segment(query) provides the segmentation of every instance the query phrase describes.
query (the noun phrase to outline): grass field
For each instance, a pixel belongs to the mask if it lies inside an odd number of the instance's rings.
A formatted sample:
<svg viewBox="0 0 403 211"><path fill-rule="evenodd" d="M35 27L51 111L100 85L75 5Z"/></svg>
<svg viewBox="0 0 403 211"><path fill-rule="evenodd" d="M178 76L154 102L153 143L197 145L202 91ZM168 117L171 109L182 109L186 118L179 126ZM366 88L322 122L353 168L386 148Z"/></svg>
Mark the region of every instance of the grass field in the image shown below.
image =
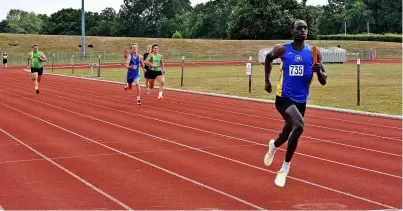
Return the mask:
<svg viewBox="0 0 403 211"><path fill-rule="evenodd" d="M402 114L402 64L361 64L361 106L356 106L357 98L357 82L356 65L341 64L331 65L326 66L329 76L327 86L321 86L317 80L312 84L311 93L308 103L311 104L333 107L353 109L357 110L398 115ZM275 93L268 94L264 89L264 67L261 65L253 65L252 88L252 92L248 94L248 78L245 74L245 70L243 66L224 66L202 67L185 67L184 80L184 86L180 87L181 67L175 67L167 68L166 83L166 87L231 95L267 99L275 99ZM125 82L126 71L123 67L118 69L101 69L101 79L114 81ZM278 65L274 67L271 79L274 91L279 76ZM73 75L71 69L56 69L53 73L69 75ZM74 76L88 75L90 73L89 69L76 69ZM141 84L144 84L144 79L142 75Z"/></svg>
<svg viewBox="0 0 403 211"><path fill-rule="evenodd" d="M290 40L214 40L192 39L174 39L152 38L109 37L102 37L86 36L86 44L94 44L93 48L86 48L87 55L97 61L99 55L103 57L104 62L121 59L123 54L123 50L129 48L132 43L138 43L141 52L146 51L146 45L156 43L160 44L160 51L167 57L172 60L178 60L180 56L185 56L190 60L212 60L225 58L225 60L232 59L246 59L250 56L256 56L259 50L263 48L272 47L278 43L288 42ZM57 59L69 63L70 59L73 54L76 58L80 58L81 47L78 47L81 42L81 36L44 35L0 34L0 51L6 51L12 54L29 52L33 43L39 44L41 50L49 54L56 54ZM359 41L344 41L322 40L308 40L307 43L323 47L335 47L339 45L349 52L358 52L358 49L367 49L372 48L377 50L377 56L380 58L397 58L402 56L402 43ZM13 41L17 41L21 44L15 47L8 45ZM19 62L22 58L16 58Z"/></svg>

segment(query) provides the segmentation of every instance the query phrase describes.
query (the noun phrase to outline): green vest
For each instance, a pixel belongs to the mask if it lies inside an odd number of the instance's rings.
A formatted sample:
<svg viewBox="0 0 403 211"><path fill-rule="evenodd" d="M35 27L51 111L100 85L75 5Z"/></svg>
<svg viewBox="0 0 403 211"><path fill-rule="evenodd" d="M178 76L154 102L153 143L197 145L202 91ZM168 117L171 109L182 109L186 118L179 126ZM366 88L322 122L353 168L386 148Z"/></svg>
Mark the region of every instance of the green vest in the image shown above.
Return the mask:
<svg viewBox="0 0 403 211"><path fill-rule="evenodd" d="M41 59L41 53L40 51L36 52L31 51L33 52L31 52L30 63L31 67L36 68L41 68L43 65L43 63Z"/></svg>
<svg viewBox="0 0 403 211"><path fill-rule="evenodd" d="M161 59L161 55L157 54L159 55L156 55L152 54L152 57L150 59L150 63L159 67L151 68L152 71L161 71L161 65L160 67L161 63L160 65Z"/></svg>

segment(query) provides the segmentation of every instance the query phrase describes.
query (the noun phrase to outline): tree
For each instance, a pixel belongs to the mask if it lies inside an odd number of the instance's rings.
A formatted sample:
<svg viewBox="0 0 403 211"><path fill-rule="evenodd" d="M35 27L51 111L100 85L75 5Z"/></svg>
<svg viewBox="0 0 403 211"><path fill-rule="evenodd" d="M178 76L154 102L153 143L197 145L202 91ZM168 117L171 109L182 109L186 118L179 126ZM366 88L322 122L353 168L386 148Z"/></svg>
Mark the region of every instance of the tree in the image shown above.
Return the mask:
<svg viewBox="0 0 403 211"><path fill-rule="evenodd" d="M29 13L25 11L17 9L13 9L11 10L10 10L7 16L7 32L10 33L16 33L33 34L37 34L40 32L42 24L42 19L32 12Z"/></svg>

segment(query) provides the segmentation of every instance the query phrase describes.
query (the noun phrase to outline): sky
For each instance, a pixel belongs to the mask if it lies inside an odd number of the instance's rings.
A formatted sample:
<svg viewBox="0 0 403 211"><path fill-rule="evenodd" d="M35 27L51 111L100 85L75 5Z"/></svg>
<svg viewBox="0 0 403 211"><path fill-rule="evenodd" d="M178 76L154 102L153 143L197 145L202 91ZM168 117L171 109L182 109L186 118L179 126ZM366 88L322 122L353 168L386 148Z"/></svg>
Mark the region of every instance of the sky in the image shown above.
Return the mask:
<svg viewBox="0 0 403 211"><path fill-rule="evenodd" d="M81 0L62 0L58 1L54 0L0 0L0 20L5 19L10 9L19 9L30 12L32 11L36 13L47 14L49 15L60 10L64 8L68 8L81 9ZM119 11L121 3L122 5L124 0L85 0L85 11L99 12L107 7L111 7L118 11ZM308 0L307 3L309 5L323 5L328 3L328 0ZM192 6L209 1L210 0L190 0Z"/></svg>

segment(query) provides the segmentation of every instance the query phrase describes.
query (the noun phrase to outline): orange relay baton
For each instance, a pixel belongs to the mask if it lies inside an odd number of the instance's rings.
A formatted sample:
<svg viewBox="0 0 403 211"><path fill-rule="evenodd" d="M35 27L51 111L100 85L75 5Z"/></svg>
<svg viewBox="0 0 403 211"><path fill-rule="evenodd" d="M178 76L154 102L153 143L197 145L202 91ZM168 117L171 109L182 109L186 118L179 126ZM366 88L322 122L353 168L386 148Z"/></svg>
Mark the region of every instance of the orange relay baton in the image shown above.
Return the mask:
<svg viewBox="0 0 403 211"><path fill-rule="evenodd" d="M317 64L318 60L317 62L318 55L317 57L317 48L315 45L313 48L313 55L314 59L313 57L314 61L314 64Z"/></svg>

